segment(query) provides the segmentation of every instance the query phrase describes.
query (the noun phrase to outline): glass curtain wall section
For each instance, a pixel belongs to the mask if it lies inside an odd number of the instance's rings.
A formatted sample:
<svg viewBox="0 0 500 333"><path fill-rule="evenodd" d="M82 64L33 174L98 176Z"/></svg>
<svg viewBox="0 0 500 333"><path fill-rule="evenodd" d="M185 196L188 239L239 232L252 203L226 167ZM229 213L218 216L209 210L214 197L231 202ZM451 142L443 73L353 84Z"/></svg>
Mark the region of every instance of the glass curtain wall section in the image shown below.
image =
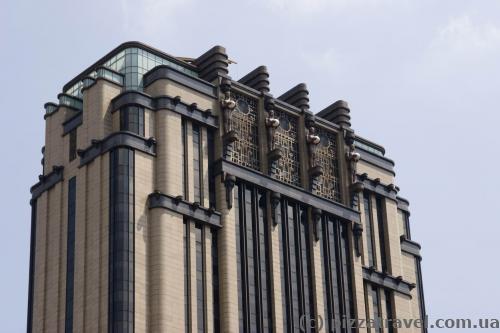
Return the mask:
<svg viewBox="0 0 500 333"><path fill-rule="evenodd" d="M102 67L110 69L124 75L123 83L126 90L134 90L143 91L143 77L145 73L158 66L165 65L193 77L198 77L198 73L169 60L156 55L146 50L139 48L127 48L112 56L101 65ZM66 94L81 98L82 96L81 89L84 84L80 81L65 91ZM88 75L91 77L97 77L99 73L96 71Z"/></svg>
<svg viewBox="0 0 500 333"><path fill-rule="evenodd" d="M348 238L348 225L328 215L324 215L319 226L323 272L323 279L325 306L325 326L326 332L353 332L346 327L337 326L345 319L348 323L350 318L354 318L353 290L352 286L351 275L350 254Z"/></svg>
<svg viewBox="0 0 500 333"><path fill-rule="evenodd" d="M68 183L68 201L67 232L67 247L66 280L66 299L65 322L65 333L73 333L73 308L74 286L74 275L75 253L75 229L76 207L76 177L72 177Z"/></svg>
<svg viewBox="0 0 500 333"><path fill-rule="evenodd" d="M120 109L120 131L128 131L136 134L140 136L144 136L145 129L144 120L144 108L137 106L127 106Z"/></svg>
<svg viewBox="0 0 500 333"><path fill-rule="evenodd" d="M115 333L134 333L134 327L134 150L126 148L119 148L110 151L110 194L109 271L109 332Z"/></svg>
<svg viewBox="0 0 500 333"><path fill-rule="evenodd" d="M365 265L369 267L375 267L375 240L373 232L373 228L372 209L370 194L368 192L364 192L363 195L364 217L364 229L367 241L367 252L368 258L364 260Z"/></svg>
<svg viewBox="0 0 500 333"><path fill-rule="evenodd" d="M309 322L309 318L315 319L312 265L309 224L307 222L307 208L297 203L283 199L280 204L281 211L280 216L280 224L281 230L280 235L281 259L283 263L281 274L284 277L282 281L283 288L284 316L284 331L289 332L313 332L312 328L307 325L301 328L301 317L306 318L305 323Z"/></svg>
<svg viewBox="0 0 500 333"><path fill-rule="evenodd" d="M272 332L272 307L270 294L271 290L269 252L269 227L266 215L265 192L253 186L243 183L237 183L237 187L235 204L236 218L238 290L239 308L239 332Z"/></svg>

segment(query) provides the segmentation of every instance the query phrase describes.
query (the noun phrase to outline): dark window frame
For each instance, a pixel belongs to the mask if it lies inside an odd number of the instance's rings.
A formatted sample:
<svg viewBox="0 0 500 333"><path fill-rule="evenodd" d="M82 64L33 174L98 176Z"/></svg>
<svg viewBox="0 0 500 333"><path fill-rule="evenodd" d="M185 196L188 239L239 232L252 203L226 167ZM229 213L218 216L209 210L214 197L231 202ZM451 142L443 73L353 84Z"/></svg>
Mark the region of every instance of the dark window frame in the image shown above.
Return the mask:
<svg viewBox="0 0 500 333"><path fill-rule="evenodd" d="M235 206L236 224L238 279L239 285L238 289L239 309L239 332L272 332L273 328L272 321L272 298L267 296L271 291L270 269L271 265L269 253L270 241L270 225L266 215L266 195L265 191L255 186L239 181L236 186L236 202Z"/></svg>
<svg viewBox="0 0 500 333"><path fill-rule="evenodd" d="M76 177L72 177L68 182L67 221L67 235L66 266L66 295L65 318L65 333L73 333L73 315L74 285L75 252L76 204Z"/></svg>
<svg viewBox="0 0 500 333"><path fill-rule="evenodd" d="M331 215L325 214L322 217L320 227L322 260L323 272L323 280L325 300L326 318L325 324L327 332L335 332L336 327L331 327L332 318L338 320L355 318L354 292L352 284L352 256L349 243L348 225ZM344 327L343 332L348 331Z"/></svg>
<svg viewBox="0 0 500 333"><path fill-rule="evenodd" d="M372 198L370 193L365 191L363 194L364 216L364 227L367 240L367 254L368 258L367 259L369 267L376 267L377 263L375 235L374 232L372 202L371 203Z"/></svg>
<svg viewBox="0 0 500 333"><path fill-rule="evenodd" d="M280 236L281 259L284 261L282 275L284 275L284 292L282 292L285 306L284 319L284 331L293 332L300 329L300 319L303 315L312 318L316 318L316 311L314 301L314 272L312 271L313 253L311 243L311 225L307 221L307 207L294 201L283 198L280 204L281 207ZM311 332L310 327L306 327L306 332Z"/></svg>
<svg viewBox="0 0 500 333"><path fill-rule="evenodd" d="M192 133L193 155L193 182L194 196L193 201L199 203L203 205L204 197L204 190L203 167L203 127L195 123L192 123Z"/></svg>
<svg viewBox="0 0 500 333"><path fill-rule="evenodd" d="M135 297L135 263L134 259L135 239L135 230L134 226L135 220L135 157L134 150L127 148L118 148L110 151L110 184L109 189L110 193L109 232L109 282L108 331L112 333L133 333L135 323L134 319Z"/></svg>
<svg viewBox="0 0 500 333"><path fill-rule="evenodd" d="M130 105L123 107L119 110L120 114L119 113L120 119L120 131L128 131L144 137L145 133L145 111L144 107L136 105Z"/></svg>
<svg viewBox="0 0 500 333"><path fill-rule="evenodd" d="M69 132L69 160L70 162L76 159L77 155L77 128L75 128Z"/></svg>

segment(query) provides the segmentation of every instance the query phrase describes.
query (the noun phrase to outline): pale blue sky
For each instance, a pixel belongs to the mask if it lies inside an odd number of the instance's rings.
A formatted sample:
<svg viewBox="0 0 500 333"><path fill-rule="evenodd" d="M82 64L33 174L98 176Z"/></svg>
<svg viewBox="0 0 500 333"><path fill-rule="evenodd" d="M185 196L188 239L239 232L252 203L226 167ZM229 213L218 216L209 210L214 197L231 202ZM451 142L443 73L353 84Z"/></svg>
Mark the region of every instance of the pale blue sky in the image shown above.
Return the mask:
<svg viewBox="0 0 500 333"><path fill-rule="evenodd" d="M268 65L272 92L276 97L300 81L309 85L312 109L315 113L335 100L344 99L350 103L353 128L360 134L386 146L387 156L396 161L397 183L411 203L412 237L422 244L424 284L427 309L431 317L500 317L499 219L498 178L500 141L497 128L500 122L498 103L500 84L500 1L417 0L295 0L199 1L195 0L131 1L21 1L1 0L0 5L0 61L4 75L0 81L0 126L3 185L0 193L3 227L0 236L0 324L3 332L20 332L25 330L27 293L30 213L28 188L37 181L44 138L43 103L54 100L64 84L111 49L126 40L140 40L174 55L196 57L217 43L225 46L231 59L239 63L230 67L232 78L239 78L258 65Z"/></svg>

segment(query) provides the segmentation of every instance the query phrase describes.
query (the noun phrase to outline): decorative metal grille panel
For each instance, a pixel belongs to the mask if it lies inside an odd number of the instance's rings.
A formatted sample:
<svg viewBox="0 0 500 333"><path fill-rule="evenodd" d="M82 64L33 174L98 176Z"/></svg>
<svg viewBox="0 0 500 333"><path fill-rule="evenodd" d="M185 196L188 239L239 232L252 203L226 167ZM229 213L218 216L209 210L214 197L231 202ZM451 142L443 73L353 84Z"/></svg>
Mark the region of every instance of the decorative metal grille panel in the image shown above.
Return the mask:
<svg viewBox="0 0 500 333"><path fill-rule="evenodd" d="M316 194L335 201L340 201L339 183L338 172L337 149L336 138L335 133L330 132L318 127L317 132L321 139L320 143L317 149L317 164L321 166L323 170L323 174L320 178L320 180L315 187Z"/></svg>
<svg viewBox="0 0 500 333"><path fill-rule="evenodd" d="M238 135L239 140L233 143L232 151L230 153L230 160L243 166L258 170L260 169L260 165L258 149L257 100L237 93L233 93L233 98L237 101L237 106L233 112L231 122L233 131L234 129Z"/></svg>
<svg viewBox="0 0 500 333"><path fill-rule="evenodd" d="M282 156L278 161L276 169L274 171L275 178L282 181L293 185L300 186L300 166L299 157L298 134L298 119L282 111L276 110L275 113L276 117L280 120L280 125L276 132L276 147L282 149Z"/></svg>

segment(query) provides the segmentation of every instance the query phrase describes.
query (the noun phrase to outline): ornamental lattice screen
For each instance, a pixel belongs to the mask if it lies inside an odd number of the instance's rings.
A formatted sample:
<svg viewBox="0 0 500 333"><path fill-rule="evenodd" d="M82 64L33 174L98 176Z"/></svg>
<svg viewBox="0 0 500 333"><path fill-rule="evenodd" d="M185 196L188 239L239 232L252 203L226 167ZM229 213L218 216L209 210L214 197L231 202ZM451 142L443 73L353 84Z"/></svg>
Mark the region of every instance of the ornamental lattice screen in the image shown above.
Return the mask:
<svg viewBox="0 0 500 333"><path fill-rule="evenodd" d="M340 201L339 182L338 171L337 150L336 137L335 133L327 131L321 128L317 128L317 134L322 138L318 147L316 156L317 160L317 164L321 166L323 170L323 173L315 187L316 194L331 200Z"/></svg>
<svg viewBox="0 0 500 333"><path fill-rule="evenodd" d="M233 144L232 150L229 155L231 161L240 165L251 168L256 170L260 170L260 164L258 148L257 100L253 98L236 93L232 93L233 97L237 101L237 106L233 112L231 121L232 129L236 131L239 139L235 142Z"/></svg>
<svg viewBox="0 0 500 333"><path fill-rule="evenodd" d="M275 139L275 146L281 148L282 152L282 156L278 161L274 174L275 178L279 180L293 185L300 186L300 166L299 157L298 134L298 118L293 116L285 112L276 110L275 115L280 121L280 125L277 129Z"/></svg>

